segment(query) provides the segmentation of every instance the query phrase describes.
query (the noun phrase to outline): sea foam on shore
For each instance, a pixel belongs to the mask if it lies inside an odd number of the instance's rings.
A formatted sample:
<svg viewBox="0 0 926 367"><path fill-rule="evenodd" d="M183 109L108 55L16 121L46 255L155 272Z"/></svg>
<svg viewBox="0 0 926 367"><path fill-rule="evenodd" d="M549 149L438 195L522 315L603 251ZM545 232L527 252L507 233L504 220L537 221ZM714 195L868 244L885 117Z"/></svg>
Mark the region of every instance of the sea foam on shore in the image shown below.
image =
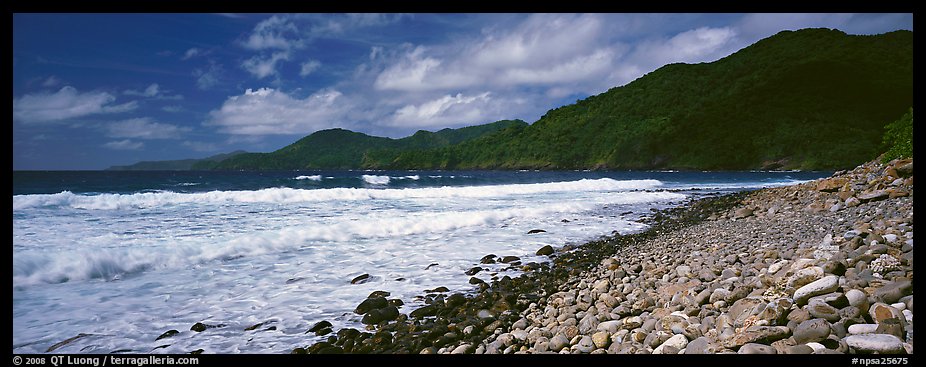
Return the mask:
<svg viewBox="0 0 926 367"><path fill-rule="evenodd" d="M815 354L838 353L913 353L913 183L912 160L895 160L886 165L874 162L812 182L696 201L658 214L649 231L562 249L550 264L544 264L518 278L505 277L484 286L476 296L428 294L426 306L386 321L369 323L372 333L344 328L327 340L293 352L328 353L590 353L647 354L760 353ZM358 307L357 313L374 313L378 310ZM367 301L384 299L383 294L371 294Z"/></svg>

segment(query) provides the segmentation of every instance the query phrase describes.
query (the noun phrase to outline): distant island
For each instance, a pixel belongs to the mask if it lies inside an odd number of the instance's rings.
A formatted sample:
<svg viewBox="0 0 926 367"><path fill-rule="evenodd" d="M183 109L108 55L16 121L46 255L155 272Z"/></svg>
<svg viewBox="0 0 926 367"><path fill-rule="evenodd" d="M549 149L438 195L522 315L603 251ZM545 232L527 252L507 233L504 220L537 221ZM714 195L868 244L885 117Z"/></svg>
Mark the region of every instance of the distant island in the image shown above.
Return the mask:
<svg viewBox="0 0 926 367"><path fill-rule="evenodd" d="M677 169L710 170L773 169L834 170L854 167L882 153L885 125L902 117L913 106L913 32L896 31L879 35L850 35L830 28L780 32L717 61L707 63L666 65L621 87L551 110L531 125L521 120L505 120L483 125L433 132L421 131L402 139L382 138L341 129L320 130L274 152L228 154L204 159L161 162L141 162L123 169L268 170L369 168L373 169ZM182 168L143 168L139 167L186 167Z"/></svg>
<svg viewBox="0 0 926 367"><path fill-rule="evenodd" d="M214 162L219 162L240 154L248 153L242 150L232 152L214 155L206 158L196 159L169 160L161 161L142 161L131 165L119 166L111 166L106 170L117 171L129 171L152 170L164 170L168 171L177 170L191 170L197 163Z"/></svg>

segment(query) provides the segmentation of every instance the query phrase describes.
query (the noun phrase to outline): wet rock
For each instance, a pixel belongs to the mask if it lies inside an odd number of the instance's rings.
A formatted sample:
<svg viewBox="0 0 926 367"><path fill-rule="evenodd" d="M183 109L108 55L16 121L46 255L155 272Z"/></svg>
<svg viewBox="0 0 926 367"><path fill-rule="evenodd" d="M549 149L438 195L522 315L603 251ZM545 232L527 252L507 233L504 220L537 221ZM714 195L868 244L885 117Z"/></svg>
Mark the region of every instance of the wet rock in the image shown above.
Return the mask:
<svg viewBox="0 0 926 367"><path fill-rule="evenodd" d="M545 230L541 229L532 229L527 232L527 234L531 234L542 233L546 232Z"/></svg>
<svg viewBox="0 0 926 367"><path fill-rule="evenodd" d="M175 330L172 329L165 332L159 336L155 339L156 341L159 340L171 337L175 335L179 334L179 331Z"/></svg>
<svg viewBox="0 0 926 367"><path fill-rule="evenodd" d="M318 322L311 327L307 332L311 332L317 335L324 335L330 333L332 330L333 325L327 320L322 321Z"/></svg>
<svg viewBox="0 0 926 367"><path fill-rule="evenodd" d="M520 259L518 256L508 255L510 256L505 256L501 258L500 262L505 263L511 263L517 261L521 260Z"/></svg>
<svg viewBox="0 0 926 367"><path fill-rule="evenodd" d="M495 264L497 256L493 254L489 254L489 255L484 256L480 261L481 264Z"/></svg>
<svg viewBox="0 0 926 367"><path fill-rule="evenodd" d="M198 332L202 332L208 329L216 328L220 328L226 326L223 324L213 325L201 323L202 322L197 322L189 329L192 331Z"/></svg>
<svg viewBox="0 0 926 367"><path fill-rule="evenodd" d="M368 274L363 274L354 278L349 282L352 284L362 284L370 280L370 275Z"/></svg>
<svg viewBox="0 0 926 367"><path fill-rule="evenodd" d="M429 316L433 316L437 314L439 310L438 306L432 305L427 305L410 312L409 316L413 318L421 318Z"/></svg>
<svg viewBox="0 0 926 367"><path fill-rule="evenodd" d="M553 254L554 250L552 246L550 245L546 245L537 250L536 255L541 256L548 256Z"/></svg>
<svg viewBox="0 0 926 367"><path fill-rule="evenodd" d="M47 354L54 351L73 342L86 337L94 335L92 334L79 333L77 336L69 338L65 340L55 344L49 347L46 351Z"/></svg>
<svg viewBox="0 0 926 367"><path fill-rule="evenodd" d="M383 297L371 297L373 298L368 298L362 302L355 308L354 312L357 314L365 314L372 310L377 309L383 308L389 305L388 301Z"/></svg>

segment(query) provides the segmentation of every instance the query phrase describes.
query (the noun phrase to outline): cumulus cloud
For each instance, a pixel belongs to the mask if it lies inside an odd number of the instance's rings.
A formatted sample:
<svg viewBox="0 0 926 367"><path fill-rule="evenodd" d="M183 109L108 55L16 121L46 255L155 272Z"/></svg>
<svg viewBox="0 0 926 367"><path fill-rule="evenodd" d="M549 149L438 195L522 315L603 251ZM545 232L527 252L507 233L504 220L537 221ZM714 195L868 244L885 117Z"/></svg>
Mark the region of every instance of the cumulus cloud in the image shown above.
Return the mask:
<svg viewBox="0 0 926 367"><path fill-rule="evenodd" d="M106 126L108 136L115 138L154 139L175 139L181 137L183 133L190 131L191 129L187 127L182 127L175 125L155 122L151 117L143 117L141 118L133 118L111 123Z"/></svg>
<svg viewBox="0 0 926 367"><path fill-rule="evenodd" d="M47 122L63 120L96 114L119 113L130 111L137 108L137 102L133 101L117 105L111 104L116 100L115 96L106 92L92 92L80 93L75 87L66 86L54 93L46 93L28 94L13 100L13 120L29 123Z"/></svg>
<svg viewBox="0 0 926 367"><path fill-rule="evenodd" d="M739 48L739 44L736 40L736 31L729 27L716 28L703 27L680 33L668 39L658 39L643 42L636 47L633 58L641 63L656 66L674 62L694 62L711 61L727 55Z"/></svg>
<svg viewBox="0 0 926 367"><path fill-rule="evenodd" d="M392 126L413 127L418 128L425 127L470 125L487 122L486 120L499 112L499 104L494 104L489 91L473 96L466 96L460 93L453 95L445 95L439 98L415 105L407 105L399 109L394 114L391 121Z"/></svg>
<svg viewBox="0 0 926 367"><path fill-rule="evenodd" d="M277 52L272 54L269 58L264 58L260 56L255 56L243 62L242 67L260 80L271 75L277 75L276 67L278 62L289 59L289 52Z"/></svg>
<svg viewBox="0 0 926 367"><path fill-rule="evenodd" d="M424 57L426 47L419 46L406 52L404 56L377 76L374 85L377 89L384 90L416 91L460 87L479 82L474 79L461 79L454 82L453 77L449 80L440 80L442 76L448 75L439 71L442 61L434 57Z"/></svg>
<svg viewBox="0 0 926 367"><path fill-rule="evenodd" d="M481 37L446 45L422 46L405 45L403 51L396 53L376 78L373 86L380 90L419 91L429 91L491 86L504 88L531 85L552 85L560 83L600 83L624 51L623 44L609 42L604 20L598 15L538 14L529 17L511 29L494 29L484 31ZM375 50L377 56L386 52Z"/></svg>
<svg viewBox="0 0 926 367"><path fill-rule="evenodd" d="M205 125L218 126L224 133L243 135L306 134L319 130L338 126L343 128L347 123L346 114L350 109L350 104L345 101L341 93L335 90L323 90L301 99L271 88L263 88L256 90L248 89L241 95L229 97L219 109L211 111Z"/></svg>
<svg viewBox="0 0 926 367"><path fill-rule="evenodd" d="M104 148L115 150L141 150L144 146L144 142L136 142L129 139L125 139L123 140L113 141L103 144Z"/></svg>

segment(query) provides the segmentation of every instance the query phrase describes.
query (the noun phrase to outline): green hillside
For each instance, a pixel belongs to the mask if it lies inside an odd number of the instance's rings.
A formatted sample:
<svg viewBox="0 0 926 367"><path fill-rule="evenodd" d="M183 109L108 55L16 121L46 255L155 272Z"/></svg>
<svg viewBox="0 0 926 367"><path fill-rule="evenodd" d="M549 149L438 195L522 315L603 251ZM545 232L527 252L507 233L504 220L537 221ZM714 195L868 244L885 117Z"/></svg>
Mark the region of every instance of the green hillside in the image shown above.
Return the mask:
<svg viewBox="0 0 926 367"><path fill-rule="evenodd" d="M877 156L885 124L904 114L913 105L913 33L907 30L872 36L852 36L837 30L808 29L781 32L712 63L667 65L628 84L551 111L527 128L507 130L452 146L400 154L391 163L370 165L379 168L458 168L508 169L527 168L560 169L595 168L624 169L661 168L690 169L835 169L851 167Z"/></svg>
<svg viewBox="0 0 926 367"><path fill-rule="evenodd" d="M526 126L526 122L519 120L505 120L487 124L456 129L444 129L436 132L420 131L406 138L396 139L370 136L365 134L342 129L331 129L319 131L305 137L290 145L270 153L253 153L243 154L214 164L206 163L194 166L195 169L256 170L321 169L344 169L391 164L394 158L406 151L428 151L438 148L462 143L501 130Z"/></svg>

